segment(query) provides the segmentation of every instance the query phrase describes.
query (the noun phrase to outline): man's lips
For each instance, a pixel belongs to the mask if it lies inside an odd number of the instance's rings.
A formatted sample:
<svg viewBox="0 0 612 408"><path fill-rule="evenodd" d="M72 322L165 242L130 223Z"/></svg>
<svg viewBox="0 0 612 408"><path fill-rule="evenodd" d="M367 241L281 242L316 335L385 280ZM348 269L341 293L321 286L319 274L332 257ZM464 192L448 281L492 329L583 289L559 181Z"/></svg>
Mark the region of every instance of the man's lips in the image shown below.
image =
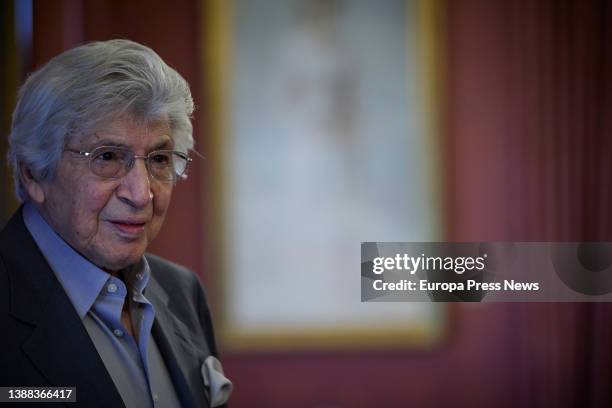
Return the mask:
<svg viewBox="0 0 612 408"><path fill-rule="evenodd" d="M113 226L121 232L126 235L135 236L140 234L144 229L146 222L142 221L128 220L116 220L114 221L109 221Z"/></svg>

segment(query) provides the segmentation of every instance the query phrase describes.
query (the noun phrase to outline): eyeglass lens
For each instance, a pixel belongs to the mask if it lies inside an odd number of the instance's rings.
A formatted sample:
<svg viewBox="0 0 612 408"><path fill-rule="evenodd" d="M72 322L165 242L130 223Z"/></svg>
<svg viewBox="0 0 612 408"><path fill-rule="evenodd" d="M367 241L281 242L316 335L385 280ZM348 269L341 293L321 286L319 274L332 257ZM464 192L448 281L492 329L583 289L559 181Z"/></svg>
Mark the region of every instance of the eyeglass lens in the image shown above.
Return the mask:
<svg viewBox="0 0 612 408"><path fill-rule="evenodd" d="M134 163L134 154L131 150L117 147L101 147L93 150L90 161L90 167L93 173L101 177L110 178L117 178L122 177L130 170ZM176 152L170 151L153 151L147 156L146 163L149 173L155 178L161 181L173 181L178 177L182 176L186 169L187 163L187 159Z"/></svg>

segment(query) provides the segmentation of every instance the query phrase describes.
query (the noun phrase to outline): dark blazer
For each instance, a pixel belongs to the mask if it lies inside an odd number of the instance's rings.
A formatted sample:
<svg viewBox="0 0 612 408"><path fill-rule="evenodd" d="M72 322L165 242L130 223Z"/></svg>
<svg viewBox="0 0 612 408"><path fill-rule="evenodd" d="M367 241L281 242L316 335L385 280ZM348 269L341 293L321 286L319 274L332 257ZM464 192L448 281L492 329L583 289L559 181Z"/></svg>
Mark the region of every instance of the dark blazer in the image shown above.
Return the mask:
<svg viewBox="0 0 612 408"><path fill-rule="evenodd" d="M123 407L123 402L71 302L26 227L20 209L0 233L0 386L76 386L77 403L57 404L45 403L46 407L58 406L77 407ZM195 275L186 269L155 256L146 254L152 273L145 294L156 310L152 334L163 357L182 405L186 407L205 407L209 406L201 373L201 366L208 355L217 355L210 314L204 293Z"/></svg>

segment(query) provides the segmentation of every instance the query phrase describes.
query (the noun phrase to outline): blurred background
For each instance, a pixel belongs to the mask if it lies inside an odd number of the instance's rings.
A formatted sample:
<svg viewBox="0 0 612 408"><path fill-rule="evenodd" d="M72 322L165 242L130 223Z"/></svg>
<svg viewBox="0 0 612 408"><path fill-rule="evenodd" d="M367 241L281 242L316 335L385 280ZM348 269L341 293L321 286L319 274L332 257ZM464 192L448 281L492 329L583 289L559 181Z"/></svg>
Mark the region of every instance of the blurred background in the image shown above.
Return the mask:
<svg viewBox="0 0 612 408"><path fill-rule="evenodd" d="M290 0L173 0L8 0L1 2L0 125L0 226L18 207L6 161L7 137L18 88L28 74L60 52L88 41L127 38L150 46L190 82L197 108L194 120L195 147L206 159L196 160L186 182L178 184L166 222L151 251L192 268L206 285L216 322L224 367L235 386L231 407L358 407L611 406L612 400L612 308L606 303L402 304L383 305L359 302L359 242L364 241L612 241L612 6L606 0Z"/></svg>

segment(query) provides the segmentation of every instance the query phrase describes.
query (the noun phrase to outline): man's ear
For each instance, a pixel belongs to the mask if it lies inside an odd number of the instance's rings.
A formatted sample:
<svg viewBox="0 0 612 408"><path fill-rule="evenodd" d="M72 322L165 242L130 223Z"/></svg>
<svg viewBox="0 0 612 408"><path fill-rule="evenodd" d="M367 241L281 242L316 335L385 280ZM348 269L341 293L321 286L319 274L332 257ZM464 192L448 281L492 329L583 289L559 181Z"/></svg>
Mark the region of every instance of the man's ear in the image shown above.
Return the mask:
<svg viewBox="0 0 612 408"><path fill-rule="evenodd" d="M39 180L38 181L29 168L22 164L21 164L19 168L20 169L19 174L21 181L25 188L31 200L35 203L40 205L44 203L45 199L45 193Z"/></svg>

